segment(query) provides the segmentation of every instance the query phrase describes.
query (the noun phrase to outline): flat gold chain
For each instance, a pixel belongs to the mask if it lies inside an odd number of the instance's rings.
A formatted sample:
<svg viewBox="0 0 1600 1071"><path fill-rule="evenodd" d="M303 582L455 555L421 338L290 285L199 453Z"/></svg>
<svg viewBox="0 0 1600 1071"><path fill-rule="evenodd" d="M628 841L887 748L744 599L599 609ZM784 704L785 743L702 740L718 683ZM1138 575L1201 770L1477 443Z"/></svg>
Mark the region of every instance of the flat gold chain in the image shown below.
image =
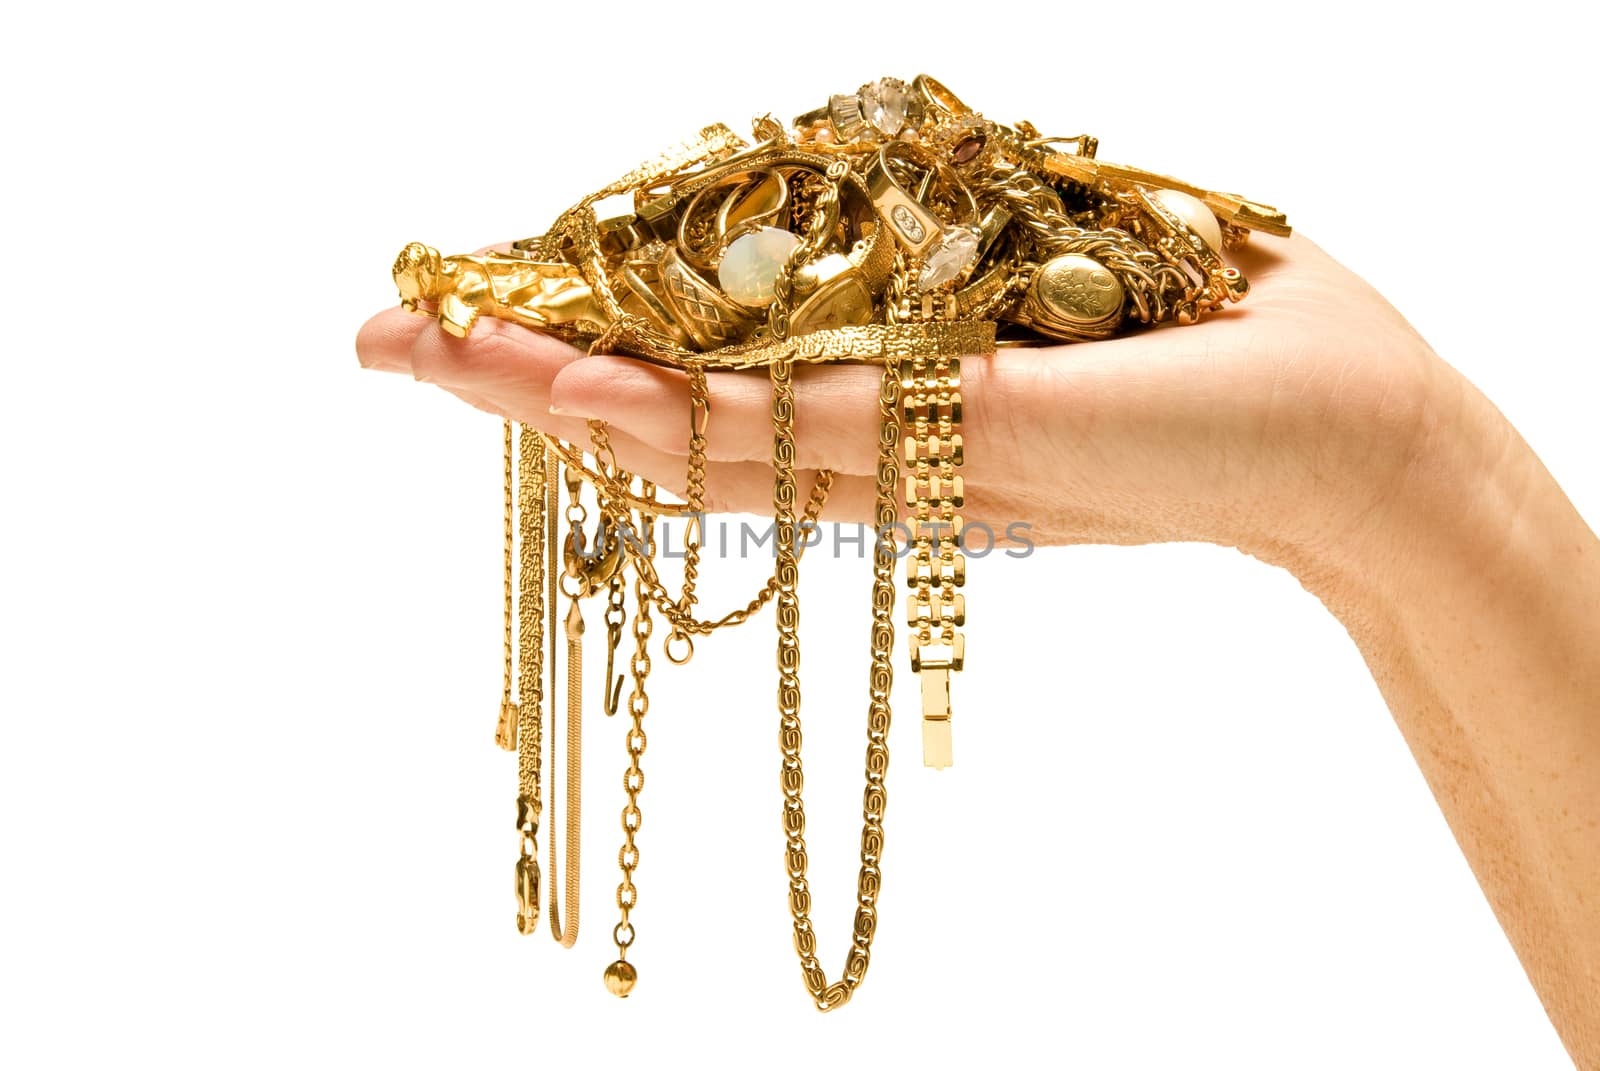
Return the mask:
<svg viewBox="0 0 1600 1071"><path fill-rule="evenodd" d="M829 1011L845 1004L866 976L877 919L876 902L881 883L881 863L891 707L894 588L894 526L897 516L900 372L898 359L891 356L884 369L880 387L880 449L877 473L876 530L874 557L872 653L861 846L852 942L841 977L830 984L816 954L816 935L811 921L803 791L797 541L792 365L787 359L771 365L775 481L774 498L777 556L778 699L786 863L790 884L789 902L795 942L805 984L818 1010Z"/></svg>
<svg viewBox="0 0 1600 1071"><path fill-rule="evenodd" d="M548 914L553 938L566 949L574 946L579 932L581 877L582 710L582 621L577 600L573 600L564 631L555 625L560 592L560 543L558 536L560 509L560 457L551 449L546 456L545 538L547 553L549 670L550 676L551 758L547 785L553 813L557 792L557 738L554 728L557 686L557 646L563 631L566 635L566 731L565 850L564 907L552 897ZM552 828L549 838L549 879L553 885L559 876L557 839Z"/></svg>
<svg viewBox="0 0 1600 1071"><path fill-rule="evenodd" d="M542 658L544 619L543 562L545 474L546 449L542 434L524 424L519 441L517 506L519 512L518 611L519 616L517 702L518 785L517 820L521 853L516 865L517 921L519 933L534 933L540 908L537 834L541 815L540 768L542 753Z"/></svg>

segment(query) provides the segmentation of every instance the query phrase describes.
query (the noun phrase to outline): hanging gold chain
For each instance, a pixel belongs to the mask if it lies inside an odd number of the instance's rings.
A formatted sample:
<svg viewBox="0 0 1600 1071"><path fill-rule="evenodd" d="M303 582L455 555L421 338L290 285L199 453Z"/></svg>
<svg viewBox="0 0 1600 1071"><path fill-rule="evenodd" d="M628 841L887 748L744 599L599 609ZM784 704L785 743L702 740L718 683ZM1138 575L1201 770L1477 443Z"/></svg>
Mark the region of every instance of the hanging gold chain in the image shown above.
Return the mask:
<svg viewBox="0 0 1600 1071"><path fill-rule="evenodd" d="M631 724L625 741L630 762L623 780L627 801L620 815L624 838L618 857L622 878L615 897L621 918L612 931L619 958L606 968L604 978L608 989L617 996L627 997L637 979L637 970L625 957L634 940L635 932L630 919L632 910L637 904L637 890L632 877L640 859L635 838L643 821L638 801L645 780L640 761L648 743L643 722L650 706L645 686L651 667L648 644L653 628L649 607L642 585L635 577L636 610L633 621L635 648L630 665L633 685L628 704ZM638 538L648 551L654 551L653 516L640 512ZM644 495L654 492L651 484L642 481Z"/></svg>
<svg viewBox="0 0 1600 1071"><path fill-rule="evenodd" d="M686 484L686 502L691 512L685 535L685 557L683 590L678 606L685 615L691 612L696 603L695 589L698 575L702 537L702 517L704 506L707 437L710 414L709 389L704 366L696 362L688 367L691 409L689 454Z"/></svg>
<svg viewBox="0 0 1600 1071"><path fill-rule="evenodd" d="M503 680L502 695L495 735L496 745L505 750L514 751L517 747L517 712L512 693L514 682L513 660L514 652L513 618L514 612L514 495L515 477L514 472L515 450L512 421L503 422L503 632Z"/></svg>
<svg viewBox="0 0 1600 1071"><path fill-rule="evenodd" d="M557 628L555 618L560 592L558 521L560 514L560 457L552 450L547 455L545 511L548 583L551 744L551 762L547 777L550 805L554 811L558 780L557 737L554 730L557 684L557 647L561 633L566 635L566 735L565 854L564 907L552 897L549 907L551 934L564 948L574 947L579 929L581 874L582 714L582 642L583 624L577 598L573 598L563 630ZM549 877L553 886L559 874L556 837L553 828L549 837Z"/></svg>
<svg viewBox="0 0 1600 1071"><path fill-rule="evenodd" d="M526 935L535 931L540 905L540 876L538 863L537 836L542 806L540 791L542 678L545 469L545 443L539 432L525 425L521 429L518 464L519 557L518 606L519 611L517 732L519 787L516 821L522 850L515 869L518 931Z"/></svg>
<svg viewBox="0 0 1600 1071"><path fill-rule="evenodd" d="M710 413L709 390L704 367L697 362L688 365L687 372L690 388L690 437L685 499L689 510L685 522L682 596L675 603L679 618L691 617L696 603L696 590L703 533L703 525L707 435ZM682 665L693 656L693 643L688 630L674 624L664 647L669 660ZM675 652L674 643L684 652L681 656Z"/></svg>
<svg viewBox="0 0 1600 1071"><path fill-rule="evenodd" d="M774 498L777 554L778 700L782 762L783 817L794 939L806 986L819 1010L828 1011L845 1004L865 977L877 921L876 902L881 882L882 820L886 805L887 739L891 718L889 696L892 683L894 533L898 468L900 370L897 357L889 358L880 385L880 451L877 471L876 530L874 557L872 655L861 847L852 942L841 978L830 984L815 953L816 939L810 916L803 783L799 636L797 527L794 514L795 491L792 364L785 359L771 365L775 481Z"/></svg>
<svg viewBox="0 0 1600 1071"><path fill-rule="evenodd" d="M715 619L701 619L693 616L695 578L698 570L699 546L695 551L691 572L686 549L685 593L674 599L660 579L653 562L654 544L641 540L623 540L623 547L647 596L671 625L674 635L705 635L721 628L739 625L762 610L778 591L775 576L744 606ZM709 391L704 382L704 369L699 367L700 381L697 386L691 366L691 440L689 477L685 492L689 500L678 512L678 516L703 513L705 447L709 413ZM619 509L646 503L654 505L655 485L646 483L647 490L635 496L615 476L615 459L605 422L593 419L589 423L597 464L597 492ZM805 507L802 527L813 527L817 523L835 478L831 470L819 470ZM706 399L703 405L693 404L694 391ZM641 552L641 544L649 547L648 552Z"/></svg>
<svg viewBox="0 0 1600 1071"><path fill-rule="evenodd" d="M604 618L607 629L607 655L605 671L603 696L605 713L610 718L617 713L623 678L615 673L615 655L620 644L622 629L626 620L625 601L625 581L623 570L619 570L608 580L608 597Z"/></svg>
<svg viewBox="0 0 1600 1071"><path fill-rule="evenodd" d="M644 583L648 597L675 629L694 635L704 635L721 628L739 625L761 611L776 594L778 584L775 576L769 579L762 589L743 607L730 612L717 619L700 619L684 613L660 580L652 560L629 544L624 544L639 579ZM834 477L830 470L819 470L800 523L802 530L808 530L816 525L826 502ZM805 549L802 545L796 553L803 558Z"/></svg>

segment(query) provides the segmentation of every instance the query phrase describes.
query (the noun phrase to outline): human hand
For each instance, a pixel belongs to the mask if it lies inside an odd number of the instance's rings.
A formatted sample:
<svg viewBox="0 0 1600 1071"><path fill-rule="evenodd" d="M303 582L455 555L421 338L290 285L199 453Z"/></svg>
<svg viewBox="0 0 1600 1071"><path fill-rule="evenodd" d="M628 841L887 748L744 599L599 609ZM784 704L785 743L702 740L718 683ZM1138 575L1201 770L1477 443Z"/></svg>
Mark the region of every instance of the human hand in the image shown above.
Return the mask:
<svg viewBox="0 0 1600 1071"><path fill-rule="evenodd" d="M1592 891L1600 885L1600 658L1600 544L1514 429L1369 286L1304 238L1255 240L1234 258L1253 284L1248 300L1195 326L1140 331L1087 345L1007 350L962 361L967 522L1001 533L1021 521L1033 543L1207 541L1230 545L1289 568L1349 627L1480 883L1578 1065L1600 1067L1600 914ZM690 406L683 374L623 357L584 358L572 347L513 325L486 320L464 341L443 333L433 320L392 309L363 326L356 346L363 364L435 383L479 407L581 444L588 442L588 417L607 421L619 464L672 490L684 489ZM837 472L826 516L867 522L874 514L879 369L832 364L796 368L798 464ZM766 514L772 505L770 384L760 373L712 373L706 507Z"/></svg>
<svg viewBox="0 0 1600 1071"><path fill-rule="evenodd" d="M1207 540L1259 551L1336 541L1392 489L1454 377L1398 313L1364 282L1305 239L1257 238L1235 257L1253 286L1245 302L1195 326L1149 330L1091 344L1008 350L963 360L966 519L1000 533L1019 521L1038 543ZM607 421L620 465L681 493L686 475L689 405L686 378L678 372L622 357L589 357L561 342L503 322L485 321L464 341L443 333L431 319L395 309L374 316L360 331L357 353L366 367L410 373L483 409L581 444L588 441L588 417ZM872 517L877 441L879 371L871 366L831 365L796 369L798 464L837 473L826 517L866 521ZM706 504L711 511L769 512L772 497L770 384L758 371L710 374L711 399Z"/></svg>

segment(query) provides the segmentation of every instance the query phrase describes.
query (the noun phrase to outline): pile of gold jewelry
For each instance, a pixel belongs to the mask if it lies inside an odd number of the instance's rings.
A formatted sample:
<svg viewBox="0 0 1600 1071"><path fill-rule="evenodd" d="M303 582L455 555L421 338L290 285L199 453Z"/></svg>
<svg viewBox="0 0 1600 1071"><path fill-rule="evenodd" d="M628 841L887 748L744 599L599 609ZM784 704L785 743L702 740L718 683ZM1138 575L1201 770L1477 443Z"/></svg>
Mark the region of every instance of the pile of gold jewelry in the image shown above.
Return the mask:
<svg viewBox="0 0 1600 1071"><path fill-rule="evenodd" d="M950 674L964 665L963 594L960 356L991 354L996 346L1102 339L1132 324L1191 323L1246 293L1247 281L1221 258L1256 230L1287 236L1288 224L1276 209L1097 159L1094 137L1047 138L1027 122L1004 126L973 111L933 78L882 78L783 125L766 116L753 124L753 145L720 124L581 200L539 237L516 242L509 253L446 257L416 242L402 250L393 271L405 307L435 314L444 330L465 337L481 313L547 332L598 354L623 354L684 371L692 405L685 501L679 503L616 465L604 424L593 420L590 449L505 425L505 679L496 740L519 754L517 928L534 933L541 899L536 839L546 790L555 803L556 733L547 774L542 767L545 704L554 726L558 645L566 643L566 918L550 903L552 933L570 948L578 930L583 600L605 597L607 715L617 713L622 680L609 684L627 616L627 577L632 574L632 652L615 960L604 972L609 990L626 997L638 977L627 957L633 930L653 613L666 620L665 655L676 664L690 660L694 638L744 621L776 602L782 817L793 931L806 988L822 1011L846 1003L865 975L877 919L890 720L896 530L904 540L911 670L920 676L925 764L950 765ZM801 529L816 522L832 480L821 472L797 521L793 371L797 361L881 364L864 801L856 914L842 976L830 984L818 960L810 910L802 785L797 582ZM696 616L709 403L707 371L764 368L771 378L776 568L748 606L717 618ZM674 598L654 567L656 519L686 517L684 583ZM599 523L589 539L582 482L594 486ZM596 205L622 197L628 210L600 219ZM553 836L548 871L558 870Z"/></svg>

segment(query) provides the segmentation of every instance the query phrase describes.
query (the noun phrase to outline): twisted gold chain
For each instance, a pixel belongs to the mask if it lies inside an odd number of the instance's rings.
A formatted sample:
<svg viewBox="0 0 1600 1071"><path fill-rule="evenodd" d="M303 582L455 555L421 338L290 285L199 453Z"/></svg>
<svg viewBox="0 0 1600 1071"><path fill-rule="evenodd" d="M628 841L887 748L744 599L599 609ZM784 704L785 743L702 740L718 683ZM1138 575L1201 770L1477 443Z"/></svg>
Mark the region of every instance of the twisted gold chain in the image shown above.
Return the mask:
<svg viewBox="0 0 1600 1071"><path fill-rule="evenodd" d="M514 467L515 452L512 421L503 421L503 503L504 507L503 556L503 662L502 723L504 727L506 710L513 702L512 692L514 683L513 660L514 647L513 626L514 604L514 525L515 517L514 488L515 484ZM500 746L509 750L516 748L514 735L508 740L503 733L496 735ZM511 720L510 725L514 733L515 722Z"/></svg>
<svg viewBox="0 0 1600 1071"><path fill-rule="evenodd" d="M503 679L502 694L495 734L496 745L507 751L516 751L518 713L513 697L514 675L513 662L515 641L513 632L514 594L515 504L514 500L515 478L514 470L515 450L512 421L503 421L503 496L504 500L503 561Z"/></svg>
<svg viewBox="0 0 1600 1071"><path fill-rule="evenodd" d="M897 506L900 374L898 358L891 356L885 365L880 387L880 448L877 472L876 526L872 596L872 657L869 685L868 735L857 904L850 946L842 976L831 984L815 953L817 940L811 920L803 793L798 587L797 527L794 514L795 494L792 362L784 359L771 365L775 481L774 498L777 555L778 699L784 827L794 939L806 987L819 1010L829 1011L846 1003L866 974L877 921L876 902L881 883L882 820L886 805L887 739L891 718L889 696L892 683L894 532Z"/></svg>

